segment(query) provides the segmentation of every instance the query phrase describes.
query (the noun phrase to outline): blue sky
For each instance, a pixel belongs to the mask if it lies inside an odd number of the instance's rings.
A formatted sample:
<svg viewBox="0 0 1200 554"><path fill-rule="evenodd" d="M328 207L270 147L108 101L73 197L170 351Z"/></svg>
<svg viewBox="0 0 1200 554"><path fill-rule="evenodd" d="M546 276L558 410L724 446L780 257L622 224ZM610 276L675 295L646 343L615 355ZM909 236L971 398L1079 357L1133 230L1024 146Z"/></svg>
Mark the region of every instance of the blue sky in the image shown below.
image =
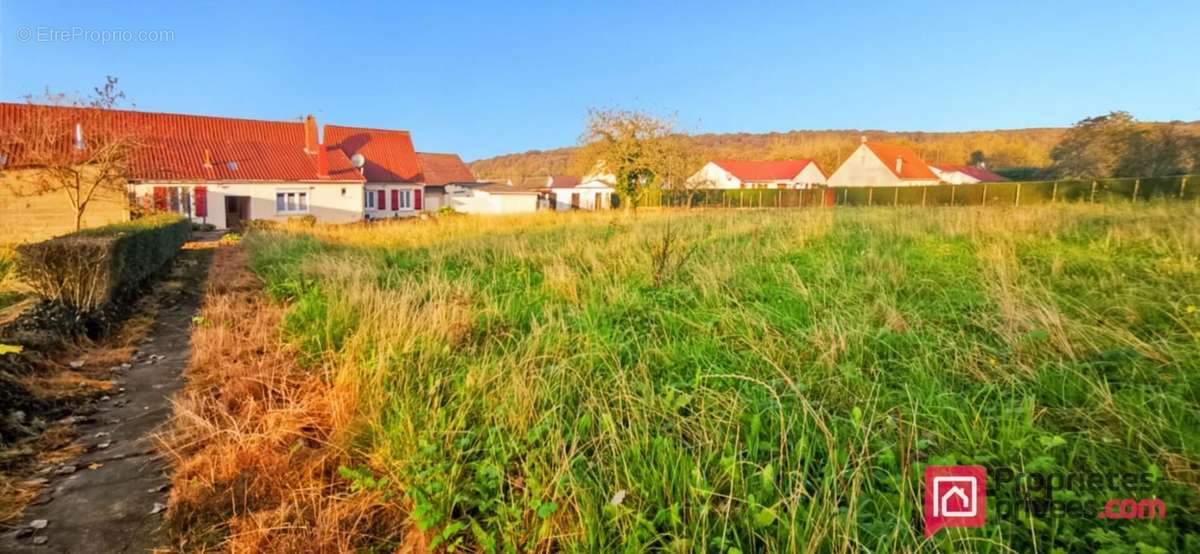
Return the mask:
<svg viewBox="0 0 1200 554"><path fill-rule="evenodd" d="M114 74L139 109L284 120L313 112L321 122L412 130L418 150L459 152L465 159L576 144L588 107L625 107L675 115L681 126L692 132L758 132L806 129L966 130L1068 125L1084 117L1122 108L1145 120L1200 119L1200 39L1195 31L1200 2L885 2L845 1L768 3L643 1L469 2L75 2L0 0L0 99L10 101L44 89L84 92ZM99 42L97 32L171 32L170 40ZM48 34L57 31L85 36L64 41Z"/></svg>

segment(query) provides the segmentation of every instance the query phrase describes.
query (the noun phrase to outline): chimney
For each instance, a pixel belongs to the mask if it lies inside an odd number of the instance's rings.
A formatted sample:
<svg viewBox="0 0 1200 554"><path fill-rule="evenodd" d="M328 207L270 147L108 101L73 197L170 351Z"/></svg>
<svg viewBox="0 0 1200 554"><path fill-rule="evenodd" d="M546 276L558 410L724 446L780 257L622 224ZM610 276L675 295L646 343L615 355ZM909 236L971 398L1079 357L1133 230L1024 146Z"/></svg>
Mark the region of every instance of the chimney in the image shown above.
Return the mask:
<svg viewBox="0 0 1200 554"><path fill-rule="evenodd" d="M206 168L212 168L212 154L210 149L206 148L203 153L203 166Z"/></svg>
<svg viewBox="0 0 1200 554"><path fill-rule="evenodd" d="M85 148L85 144L83 136L83 132L82 123L77 122L75 126L74 135L74 146L76 150L82 150Z"/></svg>
<svg viewBox="0 0 1200 554"><path fill-rule="evenodd" d="M323 147L318 147L317 154L317 163L318 177L323 178L329 178L329 167L327 150Z"/></svg>
<svg viewBox="0 0 1200 554"><path fill-rule="evenodd" d="M902 172L903 162L902 158L901 156L897 156L895 164L895 170L898 175Z"/></svg>
<svg viewBox="0 0 1200 554"><path fill-rule="evenodd" d="M316 154L319 150L319 139L317 129L317 124L314 116L310 114L306 116L304 123L305 139L305 152L309 154Z"/></svg>

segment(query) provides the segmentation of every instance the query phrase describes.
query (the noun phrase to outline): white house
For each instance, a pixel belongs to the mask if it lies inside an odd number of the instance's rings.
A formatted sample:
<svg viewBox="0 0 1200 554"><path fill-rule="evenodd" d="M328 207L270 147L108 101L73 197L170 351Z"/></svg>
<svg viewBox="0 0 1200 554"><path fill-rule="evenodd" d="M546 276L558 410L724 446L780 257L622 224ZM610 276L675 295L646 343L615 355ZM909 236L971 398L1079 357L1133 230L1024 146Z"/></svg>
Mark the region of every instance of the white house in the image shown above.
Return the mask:
<svg viewBox="0 0 1200 554"><path fill-rule="evenodd" d="M934 173L938 175L941 181L950 184L971 184L987 182L1003 182L1009 179L981 167L967 165L935 164L930 166Z"/></svg>
<svg viewBox="0 0 1200 554"><path fill-rule="evenodd" d="M542 207L559 211L567 211L575 209L593 210L611 208L615 179L612 175L599 171L594 171L582 178L563 175L532 177L525 178L519 187L520 189L538 192L542 198Z"/></svg>
<svg viewBox="0 0 1200 554"><path fill-rule="evenodd" d="M422 181L422 171L408 131L361 128L326 125L324 129L325 143L333 149L338 149L348 160L361 162L360 172L365 181L365 189L361 206L365 218L370 220L415 216L423 210L424 185Z"/></svg>
<svg viewBox="0 0 1200 554"><path fill-rule="evenodd" d="M862 142L829 178L827 182L831 186L845 187L864 186L913 186L936 185L941 181L935 172L911 149L902 145L868 142L864 135Z"/></svg>
<svg viewBox="0 0 1200 554"><path fill-rule="evenodd" d="M689 188L718 189L806 189L825 184L826 176L814 160L807 159L797 160L763 161L737 160L714 160L707 163L686 181Z"/></svg>

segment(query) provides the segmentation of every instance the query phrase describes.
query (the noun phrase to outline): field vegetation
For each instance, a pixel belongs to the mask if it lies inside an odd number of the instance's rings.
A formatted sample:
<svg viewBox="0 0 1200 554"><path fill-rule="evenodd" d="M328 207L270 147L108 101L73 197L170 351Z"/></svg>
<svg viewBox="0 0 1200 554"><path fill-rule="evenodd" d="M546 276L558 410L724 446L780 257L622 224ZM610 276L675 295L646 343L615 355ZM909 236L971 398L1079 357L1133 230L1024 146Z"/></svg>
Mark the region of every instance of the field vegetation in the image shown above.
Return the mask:
<svg viewBox="0 0 1200 554"><path fill-rule="evenodd" d="M251 233L243 243L270 296L287 308L277 320L286 346L337 400L318 419L263 400L254 410L261 421L294 421L301 436L325 425L314 443L337 453L339 489L403 515L433 548L478 551L670 551L745 552L899 550L1168 552L1200 550L1200 379L1200 209L1190 204L1061 205L1020 208L880 208L561 214L500 218L451 217L380 225L299 227ZM1108 498L1162 498L1168 519L1154 522L992 515L983 530L951 529L925 540L920 523L924 464L978 464L1052 473L1075 471L1134 472L1152 476L1142 490L1058 491L1054 499L1079 498L1102 505ZM255 389L181 416L180 429L223 425L221 402L245 411ZM394 549L403 538L379 531L344 544ZM301 527L264 516L263 532L290 533ZM279 437L273 453L308 452ZM218 472L201 469L175 481L194 483ZM256 447L237 458L248 468Z"/></svg>

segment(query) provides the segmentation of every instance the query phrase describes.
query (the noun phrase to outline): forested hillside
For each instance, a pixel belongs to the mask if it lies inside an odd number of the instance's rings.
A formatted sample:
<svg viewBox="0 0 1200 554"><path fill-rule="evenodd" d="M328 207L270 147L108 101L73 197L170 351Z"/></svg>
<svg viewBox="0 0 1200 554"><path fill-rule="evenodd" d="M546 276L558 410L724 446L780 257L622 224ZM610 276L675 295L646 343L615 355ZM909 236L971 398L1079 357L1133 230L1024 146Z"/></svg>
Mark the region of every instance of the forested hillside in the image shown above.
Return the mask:
<svg viewBox="0 0 1200 554"><path fill-rule="evenodd" d="M1025 129L962 132L891 132L868 130L838 130L755 133L701 134L681 137L686 145L698 154L694 159L732 158L737 159L773 159L814 158L827 173L832 172L859 143L865 134L870 140L907 144L913 147L930 163L952 163L956 164L986 162L988 167L1001 170L1016 168L1043 168L1051 164L1050 152L1067 132L1068 128L1031 128ZM477 177L518 179L530 175L569 174L579 175L587 171L591 161L578 157L579 147L565 147L557 149L510 154L475 161L470 164ZM1189 133L1200 133L1200 122L1174 124L1178 128Z"/></svg>

